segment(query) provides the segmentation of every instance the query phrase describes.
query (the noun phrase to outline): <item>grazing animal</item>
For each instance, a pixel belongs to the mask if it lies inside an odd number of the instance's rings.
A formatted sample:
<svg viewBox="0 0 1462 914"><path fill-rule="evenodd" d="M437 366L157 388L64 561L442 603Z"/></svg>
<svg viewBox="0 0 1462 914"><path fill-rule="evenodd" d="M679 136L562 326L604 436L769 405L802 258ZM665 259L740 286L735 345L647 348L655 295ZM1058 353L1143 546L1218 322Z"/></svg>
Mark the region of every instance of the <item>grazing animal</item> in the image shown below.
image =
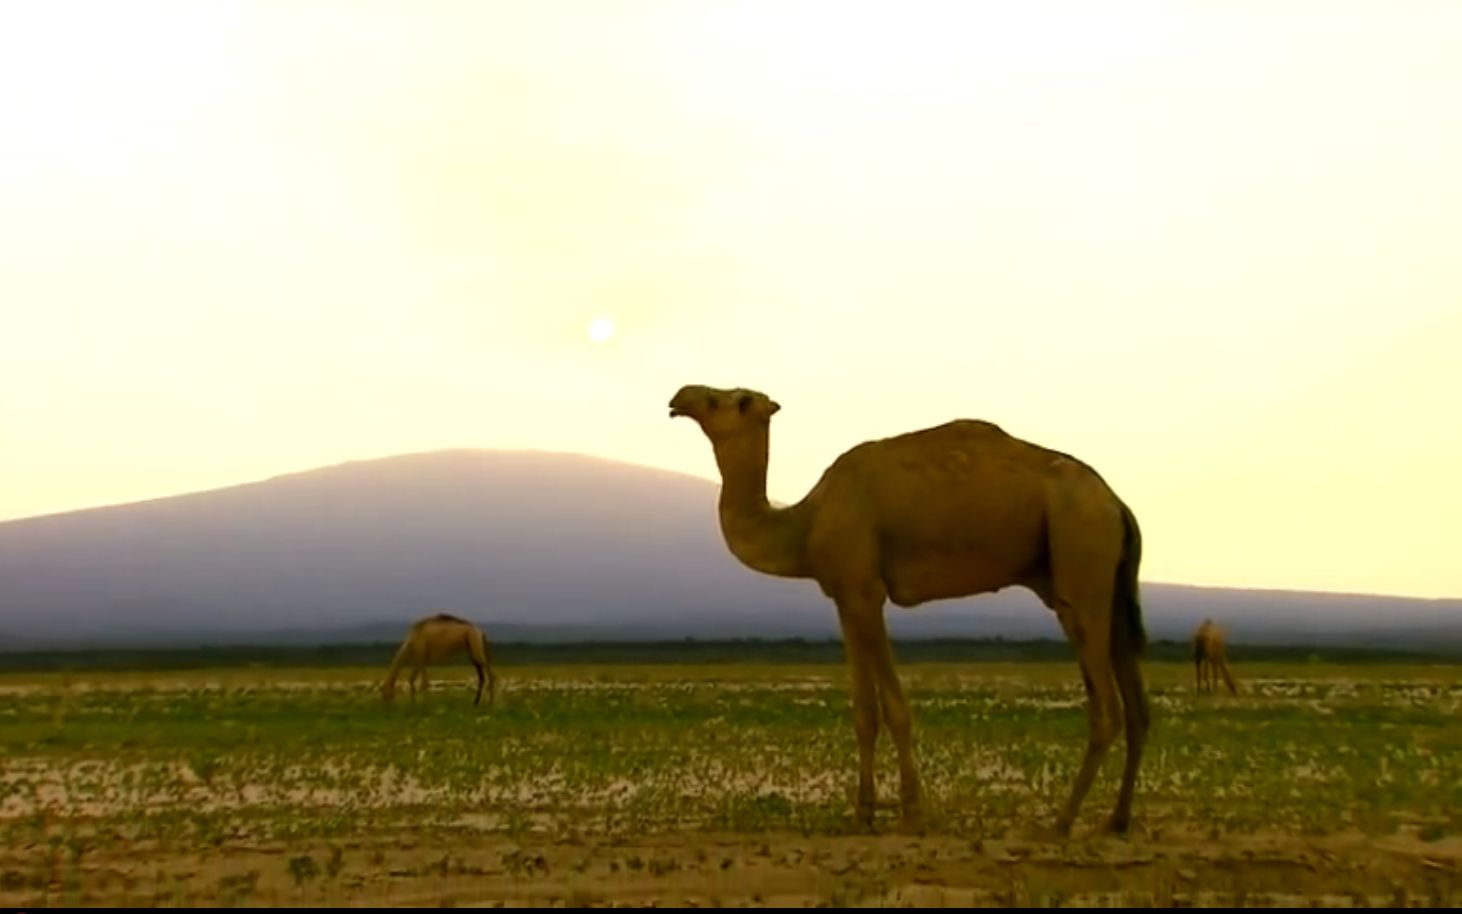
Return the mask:
<svg viewBox="0 0 1462 914"><path fill-rule="evenodd" d="M403 665L409 664L413 670L408 678L413 702L416 697L416 678L421 675L423 692L428 686L426 670L428 663L439 663L450 659L463 652L467 653L476 671L478 683L473 705L477 707L482 697L484 683L488 688L490 709L495 701L496 678L491 668L491 644L480 629L472 623L452 615L441 613L420 619L413 624L393 659L381 688L384 701L390 703L394 697L396 680Z"/></svg>
<svg viewBox="0 0 1462 914"><path fill-rule="evenodd" d="M1211 691L1217 687L1217 676L1220 672L1232 696L1237 694L1236 685L1230 673L1226 658L1226 644L1224 632L1210 619L1205 619L1193 635L1196 687L1198 692Z"/></svg>
<svg viewBox="0 0 1462 914"><path fill-rule="evenodd" d="M742 565L767 575L814 580L836 607L850 670L858 757L857 822L870 827L875 803L874 760L880 713L897 749L904 826L917 829L921 822L921 786L913 748L911 715L897 672L884 617L885 599L903 607L1023 585L1054 611L1076 653L1088 700L1089 736L1081 765L1055 829L1067 836L1108 749L1125 727L1127 752L1120 790L1108 829L1127 832L1134 787L1149 727L1149 712L1139 661L1147 643L1137 588L1142 539L1135 516L1094 470L1072 457L1013 437L989 421L963 420L854 446L835 460L801 502L776 508L766 498L770 420L781 406L760 391L687 385L669 401L669 415L694 419L710 441L720 471L719 524L727 548Z"/></svg>

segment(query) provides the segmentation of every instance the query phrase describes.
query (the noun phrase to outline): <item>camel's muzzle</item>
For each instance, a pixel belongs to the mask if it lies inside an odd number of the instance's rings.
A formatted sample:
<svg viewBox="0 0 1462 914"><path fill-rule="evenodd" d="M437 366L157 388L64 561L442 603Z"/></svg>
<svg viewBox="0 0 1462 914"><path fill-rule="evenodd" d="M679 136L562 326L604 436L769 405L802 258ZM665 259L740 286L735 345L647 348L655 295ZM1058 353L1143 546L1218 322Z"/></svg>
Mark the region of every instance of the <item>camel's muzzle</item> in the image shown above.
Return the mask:
<svg viewBox="0 0 1462 914"><path fill-rule="evenodd" d="M669 414L670 418L681 417L695 418L695 409L703 405L703 397L699 395L697 389L688 386L679 390L668 402Z"/></svg>

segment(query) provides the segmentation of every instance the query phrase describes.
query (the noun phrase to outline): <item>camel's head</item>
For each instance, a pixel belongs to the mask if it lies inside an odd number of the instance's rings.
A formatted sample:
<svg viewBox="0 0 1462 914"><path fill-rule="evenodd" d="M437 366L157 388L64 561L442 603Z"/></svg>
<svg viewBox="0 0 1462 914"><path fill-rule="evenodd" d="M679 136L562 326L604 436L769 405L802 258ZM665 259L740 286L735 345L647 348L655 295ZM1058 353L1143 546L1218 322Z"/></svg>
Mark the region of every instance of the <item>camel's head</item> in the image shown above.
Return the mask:
<svg viewBox="0 0 1462 914"><path fill-rule="evenodd" d="M384 702L390 704L394 700L395 692L394 682L387 680L381 684L380 691Z"/></svg>
<svg viewBox="0 0 1462 914"><path fill-rule="evenodd" d="M780 408L779 404L761 392L741 388L721 389L698 385L688 385L681 388L669 402L669 414L672 418L682 416L693 418L712 441L731 438L749 429L767 427L771 418Z"/></svg>

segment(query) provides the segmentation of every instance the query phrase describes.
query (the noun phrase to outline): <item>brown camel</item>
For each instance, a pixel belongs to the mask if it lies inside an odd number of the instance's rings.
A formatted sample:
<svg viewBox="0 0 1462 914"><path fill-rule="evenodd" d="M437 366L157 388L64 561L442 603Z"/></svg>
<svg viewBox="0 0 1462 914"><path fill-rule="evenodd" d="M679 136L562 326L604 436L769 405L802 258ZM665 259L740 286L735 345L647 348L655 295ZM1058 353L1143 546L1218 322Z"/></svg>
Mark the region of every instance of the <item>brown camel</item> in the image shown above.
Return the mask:
<svg viewBox="0 0 1462 914"><path fill-rule="evenodd" d="M1221 674L1231 694L1236 695L1237 691L1235 683L1230 673L1226 658L1226 646L1224 632L1210 619L1205 619L1195 633L1193 640L1195 671L1198 691L1213 690L1217 684L1217 674Z"/></svg>
<svg viewBox="0 0 1462 914"><path fill-rule="evenodd" d="M416 678L421 675L423 692L429 685L426 670L428 662L444 662L465 650L476 671L478 683L473 705L479 705L485 682L489 690L489 708L494 705L496 678L491 668L491 644L476 624L445 613L423 618L414 623L394 657L381 688L384 701L390 703L394 697L396 680L403 665L409 663L413 669L408 679L413 702L416 697Z"/></svg>
<svg viewBox="0 0 1462 914"><path fill-rule="evenodd" d="M836 606L849 665L859 762L857 822L870 827L875 800L873 771L880 710L897 749L904 825L919 828L921 791L912 739L912 723L885 625L884 599L902 607L1024 586L1055 612L1078 657L1088 699L1089 741L1067 803L1055 822L1059 833L1067 836L1110 745L1125 726L1127 750L1121 788L1108 828L1119 833L1127 831L1135 781L1150 724L1139 659L1146 646L1137 582L1142 540L1134 515L1092 469L1071 457L1015 438L989 422L964 420L854 446L832 463L809 493L795 505L773 508L766 495L770 419L781 406L754 390L685 386L669 401L670 415L693 418L711 442L722 479L718 519L728 549L743 565L767 575L813 579Z"/></svg>

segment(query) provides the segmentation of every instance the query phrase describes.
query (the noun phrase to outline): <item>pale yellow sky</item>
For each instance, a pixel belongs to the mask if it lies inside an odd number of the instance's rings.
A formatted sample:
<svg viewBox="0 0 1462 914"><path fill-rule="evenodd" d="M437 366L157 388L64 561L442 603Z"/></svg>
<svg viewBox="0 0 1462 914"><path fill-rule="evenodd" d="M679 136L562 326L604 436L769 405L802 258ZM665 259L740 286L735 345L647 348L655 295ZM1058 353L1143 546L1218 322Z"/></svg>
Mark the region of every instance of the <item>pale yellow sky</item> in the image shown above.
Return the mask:
<svg viewBox="0 0 1462 914"><path fill-rule="evenodd" d="M0 422L0 520L205 489L345 460L444 447L532 447L586 452L715 477L709 447L695 427L666 418L665 401L684 382L759 388L777 398L770 483L774 499L798 499L835 455L859 441L970 415L1091 461L1133 506L1144 526L1148 581L1462 596L1457 519L1462 516L1462 371L1462 3L1438 2L971 3L453 2L60 2L8 4L0 18ZM585 329L599 314L613 318L619 333L597 346Z"/></svg>

